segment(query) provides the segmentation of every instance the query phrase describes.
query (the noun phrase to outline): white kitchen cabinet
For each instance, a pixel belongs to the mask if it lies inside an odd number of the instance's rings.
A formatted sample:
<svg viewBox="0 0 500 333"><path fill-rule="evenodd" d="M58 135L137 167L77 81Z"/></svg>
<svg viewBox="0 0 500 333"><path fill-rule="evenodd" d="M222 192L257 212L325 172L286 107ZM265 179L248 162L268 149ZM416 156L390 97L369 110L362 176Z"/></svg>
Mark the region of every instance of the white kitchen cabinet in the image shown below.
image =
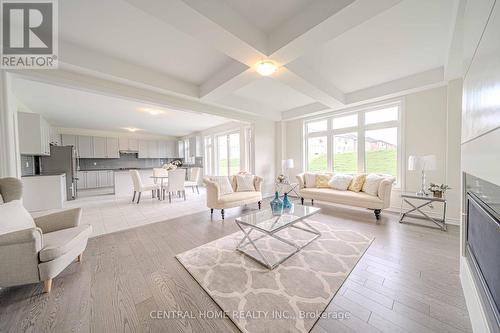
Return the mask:
<svg viewBox="0 0 500 333"><path fill-rule="evenodd" d="M159 150L158 141L148 141L148 157L151 158L159 158Z"/></svg>
<svg viewBox="0 0 500 333"><path fill-rule="evenodd" d="M158 141L158 152L159 158L166 158L167 156L167 141Z"/></svg>
<svg viewBox="0 0 500 333"><path fill-rule="evenodd" d="M98 171L87 171L86 178L86 188L90 189L97 188L98 186Z"/></svg>
<svg viewBox="0 0 500 333"><path fill-rule="evenodd" d="M138 151L139 143L137 139L130 139L128 140L129 150L132 151Z"/></svg>
<svg viewBox="0 0 500 333"><path fill-rule="evenodd" d="M93 158L105 158L107 157L106 150L106 137L93 137Z"/></svg>
<svg viewBox="0 0 500 333"><path fill-rule="evenodd" d="M87 187L86 182L87 172L85 171L78 171L77 174L77 190L86 189Z"/></svg>
<svg viewBox="0 0 500 333"><path fill-rule="evenodd" d="M104 170L106 171L98 171L98 187L105 187L112 186L109 184L109 180L108 171Z"/></svg>
<svg viewBox="0 0 500 333"><path fill-rule="evenodd" d="M50 130L50 144L53 145L57 146L61 146L61 136L58 131L54 128L51 127Z"/></svg>
<svg viewBox="0 0 500 333"><path fill-rule="evenodd" d="M139 140L138 143L138 158L149 158L149 152L148 145L148 141L144 140Z"/></svg>
<svg viewBox="0 0 500 333"><path fill-rule="evenodd" d="M176 148L175 146L176 142L174 141L166 141L166 152L165 157L176 157Z"/></svg>
<svg viewBox="0 0 500 333"><path fill-rule="evenodd" d="M77 138L77 144L79 156L81 158L94 158L93 139L91 136L83 136L79 135Z"/></svg>
<svg viewBox="0 0 500 333"><path fill-rule="evenodd" d="M65 146L72 146L76 148L74 149L78 149L77 141L77 137L76 135L66 134L62 134L61 137L62 145Z"/></svg>
<svg viewBox="0 0 500 333"><path fill-rule="evenodd" d="M106 140L106 154L107 158L118 158L120 157L119 152L119 145L118 138L111 137L107 137Z"/></svg>
<svg viewBox="0 0 500 333"><path fill-rule="evenodd" d="M177 143L177 157L182 158L186 157L185 156L184 151L184 142L183 140L179 140Z"/></svg>
<svg viewBox="0 0 500 333"><path fill-rule="evenodd" d="M21 154L43 156L50 155L50 144L51 128L47 121L39 114L19 112L18 117L19 146Z"/></svg>

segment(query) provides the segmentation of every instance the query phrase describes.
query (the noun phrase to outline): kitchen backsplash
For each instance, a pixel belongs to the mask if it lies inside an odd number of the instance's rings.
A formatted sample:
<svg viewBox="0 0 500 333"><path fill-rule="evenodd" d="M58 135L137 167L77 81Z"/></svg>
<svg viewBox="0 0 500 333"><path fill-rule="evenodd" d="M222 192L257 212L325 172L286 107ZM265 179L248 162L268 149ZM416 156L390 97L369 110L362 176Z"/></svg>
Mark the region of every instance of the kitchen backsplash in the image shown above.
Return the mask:
<svg viewBox="0 0 500 333"><path fill-rule="evenodd" d="M34 175L34 156L30 155L21 155L21 176L27 176Z"/></svg>
<svg viewBox="0 0 500 333"><path fill-rule="evenodd" d="M149 168L160 167L164 164L174 160L179 160L179 158L147 159L139 159L136 154L121 154L120 158L106 159L98 158L100 159L87 159L81 158L79 162L80 170L86 170L107 169L114 170L122 168L126 169L131 168ZM198 158L197 156L195 165L202 166L203 158Z"/></svg>

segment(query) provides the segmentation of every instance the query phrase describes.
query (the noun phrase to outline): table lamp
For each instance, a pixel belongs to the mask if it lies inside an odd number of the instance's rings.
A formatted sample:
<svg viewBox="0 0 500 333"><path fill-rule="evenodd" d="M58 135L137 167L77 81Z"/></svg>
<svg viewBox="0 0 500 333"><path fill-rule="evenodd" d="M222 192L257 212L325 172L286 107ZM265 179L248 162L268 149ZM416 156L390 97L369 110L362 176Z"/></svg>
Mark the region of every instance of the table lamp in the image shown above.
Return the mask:
<svg viewBox="0 0 500 333"><path fill-rule="evenodd" d="M426 155L420 156L414 155L410 155L408 161L408 171L416 171L421 170L421 187L420 191L415 194L422 196L427 195L427 192L425 188L426 178L425 171L434 170L436 169L436 155Z"/></svg>
<svg viewBox="0 0 500 333"><path fill-rule="evenodd" d="M293 168L294 168L294 160L292 159L285 159L287 160L282 160L283 169L286 177L288 178L288 171Z"/></svg>

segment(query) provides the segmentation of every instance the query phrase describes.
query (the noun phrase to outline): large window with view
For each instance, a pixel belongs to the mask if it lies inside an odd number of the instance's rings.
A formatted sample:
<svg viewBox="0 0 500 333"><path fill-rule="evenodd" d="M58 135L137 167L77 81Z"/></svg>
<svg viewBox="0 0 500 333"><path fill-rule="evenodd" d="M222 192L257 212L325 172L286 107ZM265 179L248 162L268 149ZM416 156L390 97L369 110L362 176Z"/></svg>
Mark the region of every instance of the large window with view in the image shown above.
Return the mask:
<svg viewBox="0 0 500 333"><path fill-rule="evenodd" d="M330 171L342 173L354 173L359 172L389 174L398 178L398 148L400 144L400 116L401 110L400 103L375 107L346 114L305 122L305 133L306 163L308 171Z"/></svg>

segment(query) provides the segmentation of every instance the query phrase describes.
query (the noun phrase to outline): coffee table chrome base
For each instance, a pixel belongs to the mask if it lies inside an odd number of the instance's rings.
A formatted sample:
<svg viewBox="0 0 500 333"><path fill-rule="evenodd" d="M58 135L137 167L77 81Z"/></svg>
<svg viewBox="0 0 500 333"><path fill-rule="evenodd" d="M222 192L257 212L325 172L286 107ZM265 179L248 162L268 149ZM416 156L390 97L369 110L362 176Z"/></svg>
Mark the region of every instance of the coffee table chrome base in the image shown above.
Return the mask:
<svg viewBox="0 0 500 333"><path fill-rule="evenodd" d="M276 234L280 229L274 232L269 232L259 229L255 229L248 225L243 225L237 221L235 222L244 234L244 236L237 246L236 249L242 253L258 262L270 270L272 270L305 247L320 236L322 234L316 229L303 220L299 222L307 227L304 227L293 225L287 227L298 229L312 234L315 236L303 244L299 244L287 239L282 238ZM275 263L271 264L262 253L255 242L266 236L269 236L296 249L291 253L281 258ZM251 245L252 247L259 256L255 256L244 249L247 245ZM254 230L258 230L262 235L253 239L249 236Z"/></svg>

